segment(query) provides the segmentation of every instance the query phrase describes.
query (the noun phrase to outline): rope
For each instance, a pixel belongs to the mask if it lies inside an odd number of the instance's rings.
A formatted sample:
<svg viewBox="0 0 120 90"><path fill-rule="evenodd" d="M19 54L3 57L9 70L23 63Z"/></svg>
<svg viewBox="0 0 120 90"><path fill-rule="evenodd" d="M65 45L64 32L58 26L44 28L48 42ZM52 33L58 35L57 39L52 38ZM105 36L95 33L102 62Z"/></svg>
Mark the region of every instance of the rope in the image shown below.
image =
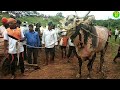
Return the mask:
<svg viewBox="0 0 120 90"><path fill-rule="evenodd" d="M26 44L21 43L24 45L34 48L46 48L44 47L37 47ZM53 45L54 44L60 40L59 38L57 41L50 45L49 46ZM0 43L4 42L5 41L0 41ZM63 30L63 32L64 32L64 31Z"/></svg>
<svg viewBox="0 0 120 90"><path fill-rule="evenodd" d="M34 48L46 48L44 47L37 47L26 44L21 43L24 45ZM57 41L50 45L48 46L50 46L54 44L60 40L61 39L60 37Z"/></svg>
<svg viewBox="0 0 120 90"><path fill-rule="evenodd" d="M82 27L83 29L84 30L94 36L103 40L104 40L104 42L105 40L101 38L94 34ZM120 45L109 41L106 41L106 42L108 42L117 46L120 46ZM76 30L69 30L66 32L74 31ZM119 43L120 43L120 42L119 41Z"/></svg>
<svg viewBox="0 0 120 90"><path fill-rule="evenodd" d="M105 40L101 38L96 35L95 35L89 31L85 29L82 27L84 31L85 30L87 32L88 32L92 35L101 39L103 40ZM26 44L22 44L33 48L46 48L44 47L37 47ZM117 46L120 46L120 45L109 41L105 41L108 42ZM60 40L59 38L57 41L50 45L49 46L53 45L54 44ZM1 41L0 43L4 42L5 41ZM69 30L72 31L76 31L74 30ZM65 30L65 32L66 32L66 31ZM67 32L68 32L68 31L67 30Z"/></svg>
<svg viewBox="0 0 120 90"><path fill-rule="evenodd" d="M106 40L101 38L87 30L82 27L84 31L85 30L87 32L88 32L92 35L105 41ZM107 43L108 42L117 46L120 46L120 45L109 41L106 41Z"/></svg>
<svg viewBox="0 0 120 90"><path fill-rule="evenodd" d="M85 30L85 31L90 33L92 35L103 40L104 40L105 42L105 40L92 33L89 31L83 28L83 30ZM113 44L117 46L120 46L120 45L109 41L106 41L106 42ZM90 11L85 15L86 17L90 12ZM77 12L75 11L76 16L78 16ZM73 31L73 30L72 29L72 31Z"/></svg>
<svg viewBox="0 0 120 90"><path fill-rule="evenodd" d="M20 43L18 41L16 44L17 52L17 56L18 60L17 63L17 67L19 64L19 60L20 48Z"/></svg>

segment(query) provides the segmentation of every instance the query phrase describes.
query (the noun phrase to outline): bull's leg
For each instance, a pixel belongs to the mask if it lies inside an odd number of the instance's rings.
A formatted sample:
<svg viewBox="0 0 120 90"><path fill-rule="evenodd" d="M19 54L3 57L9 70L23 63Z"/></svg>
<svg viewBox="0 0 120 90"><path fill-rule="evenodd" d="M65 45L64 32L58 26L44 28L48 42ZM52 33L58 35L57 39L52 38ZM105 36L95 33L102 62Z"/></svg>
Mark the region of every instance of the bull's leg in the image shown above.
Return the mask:
<svg viewBox="0 0 120 90"><path fill-rule="evenodd" d="M106 68L103 68L104 59L105 51L104 49L103 51L101 51L100 64L99 72L101 73L101 78L105 78L105 74L104 69Z"/></svg>
<svg viewBox="0 0 120 90"><path fill-rule="evenodd" d="M103 65L104 61L104 56L107 49L108 43L107 41L104 48L100 53L101 53L100 62L100 68L99 70L101 73Z"/></svg>
<svg viewBox="0 0 120 90"><path fill-rule="evenodd" d="M118 57L118 53L113 60L114 63L117 63L116 60Z"/></svg>
<svg viewBox="0 0 120 90"><path fill-rule="evenodd" d="M99 70L101 73L103 65L104 61L104 55L105 53L103 49L100 53L101 53L100 60L100 68Z"/></svg>
<svg viewBox="0 0 120 90"><path fill-rule="evenodd" d="M81 71L82 63L82 59L80 58L78 58L79 68L79 72L76 77L82 78L81 77Z"/></svg>
<svg viewBox="0 0 120 90"><path fill-rule="evenodd" d="M92 58L92 59L90 66L91 71L92 69L93 63L96 57L96 53L95 53Z"/></svg>
<svg viewBox="0 0 120 90"><path fill-rule="evenodd" d="M108 44L108 42L106 42L104 50L104 52L106 52ZM108 40L107 39L107 41L108 41Z"/></svg>
<svg viewBox="0 0 120 90"><path fill-rule="evenodd" d="M102 71L103 62L104 62L104 56L106 51L107 50L108 42L106 42L104 49L100 52L101 56L100 56L100 68L99 71L101 72ZM107 40L108 41L108 40Z"/></svg>
<svg viewBox="0 0 120 90"><path fill-rule="evenodd" d="M96 53L95 53L92 58L92 59L89 60L89 62L87 66L89 73L88 74L88 78L91 78L91 74L93 63L96 57Z"/></svg>

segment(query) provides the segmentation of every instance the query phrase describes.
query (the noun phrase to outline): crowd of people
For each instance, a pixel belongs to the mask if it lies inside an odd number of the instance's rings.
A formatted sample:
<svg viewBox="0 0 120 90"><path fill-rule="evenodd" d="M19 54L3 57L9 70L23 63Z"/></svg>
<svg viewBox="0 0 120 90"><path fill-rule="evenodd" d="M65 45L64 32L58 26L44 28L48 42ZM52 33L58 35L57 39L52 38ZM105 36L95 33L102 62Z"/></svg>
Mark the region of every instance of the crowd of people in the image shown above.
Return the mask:
<svg viewBox="0 0 120 90"><path fill-rule="evenodd" d="M76 53L74 45L70 40L71 39L67 37L67 33L66 32L59 29L56 29L54 24L52 23L54 22L48 22L48 28L42 32L41 33L40 26L41 28L41 23L32 24L28 24L25 20L25 22L21 22L20 20L16 20L15 18L9 18L3 17L1 21L2 21L2 26L0 26L0 37L3 38L4 42L4 56L6 56L10 61L10 68L12 77L11 77L12 79L15 78L16 74L15 75L17 64L18 62L19 64L17 65L19 65L21 72L22 75L26 75L24 73L25 68L24 65L24 61L27 61L27 63L32 64L38 64L38 55L40 52L38 51L42 48L46 49L45 50L45 58L46 56L45 60L44 65L48 65L50 63L54 63L55 59L55 49L60 46L61 51L61 55L62 59L64 58L68 58L68 63L69 61L69 59L72 52L75 53ZM70 47L68 51L68 55L67 56L67 51L66 47Z"/></svg>
<svg viewBox="0 0 120 90"><path fill-rule="evenodd" d="M38 51L42 48L46 49L45 50L45 60L44 65L48 65L50 63L54 63L55 59L56 47L59 47L61 51L61 57L62 59L67 58L67 62L70 62L70 57L72 53L77 57L77 53L75 47L75 46L69 37L67 37L67 32L64 30L56 29L54 24L52 23L54 22L48 22L48 28L47 28L42 32L41 33L40 26L41 28L41 23L32 24L28 24L25 20L25 22L21 22L20 20L16 20L15 18L9 18L3 17L1 21L2 23L2 25L0 27L0 39L1 37L4 41L4 49L3 47L4 56L6 56L10 61L10 68L12 77L10 78L14 79L16 75L15 75L17 64L18 63L21 70L21 74L24 75L25 68L24 65L24 61L26 61L30 64L38 64L38 55L40 52ZM116 27L115 34L115 41L116 41L119 34L118 29L118 27ZM119 53L120 49L119 47L118 53L114 59L114 60L112 61L117 62L115 61L120 55ZM109 34L109 38L111 38L112 32L110 28Z"/></svg>

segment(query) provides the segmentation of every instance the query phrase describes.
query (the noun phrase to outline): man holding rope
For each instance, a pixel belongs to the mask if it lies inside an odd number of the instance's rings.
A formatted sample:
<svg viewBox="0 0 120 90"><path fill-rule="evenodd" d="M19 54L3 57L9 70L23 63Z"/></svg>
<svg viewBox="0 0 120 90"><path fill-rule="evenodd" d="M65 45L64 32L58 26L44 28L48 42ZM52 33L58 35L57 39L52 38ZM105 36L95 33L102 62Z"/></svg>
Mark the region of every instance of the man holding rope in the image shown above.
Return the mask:
<svg viewBox="0 0 120 90"><path fill-rule="evenodd" d="M14 79L15 78L15 74L17 63L17 61L19 65L21 70L22 75L26 75L24 73L24 59L23 55L24 49L22 43L20 42L24 37L24 36L19 27L18 28L16 24L17 22L15 19L11 18L8 19L9 28L6 29L4 33L4 42L5 50L4 48L5 56L7 57L9 53L10 67L12 76L11 79ZM17 51L18 47L19 49L19 54ZM8 47L8 51L7 49Z"/></svg>
<svg viewBox="0 0 120 90"><path fill-rule="evenodd" d="M34 31L34 27L31 23L29 26L29 32L28 30L25 34L26 41L28 46L29 45L28 47L27 45L27 50L28 62L29 64L37 64L38 50L38 48L35 48L40 46L40 40L38 32ZM33 63L32 62L32 54L33 56Z"/></svg>
<svg viewBox="0 0 120 90"><path fill-rule="evenodd" d="M53 24L54 23L50 22L48 24L48 29L46 30L44 30L42 38L42 43L44 48L45 46L45 50L46 58L45 65L48 65L49 53L50 55L50 63L54 63L55 49L55 45L58 45L57 36L55 30L53 28Z"/></svg>

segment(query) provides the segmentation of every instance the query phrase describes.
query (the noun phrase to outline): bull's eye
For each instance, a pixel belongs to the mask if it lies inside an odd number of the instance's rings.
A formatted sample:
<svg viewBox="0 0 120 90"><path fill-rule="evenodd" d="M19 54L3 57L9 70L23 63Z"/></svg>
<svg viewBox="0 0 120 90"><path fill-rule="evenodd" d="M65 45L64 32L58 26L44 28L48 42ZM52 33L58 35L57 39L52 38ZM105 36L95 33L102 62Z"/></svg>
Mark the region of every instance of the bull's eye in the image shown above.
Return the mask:
<svg viewBox="0 0 120 90"><path fill-rule="evenodd" d="M70 19L70 22L74 21L72 20L74 19Z"/></svg>
<svg viewBox="0 0 120 90"><path fill-rule="evenodd" d="M67 23L66 21L65 26L68 26L68 22Z"/></svg>

